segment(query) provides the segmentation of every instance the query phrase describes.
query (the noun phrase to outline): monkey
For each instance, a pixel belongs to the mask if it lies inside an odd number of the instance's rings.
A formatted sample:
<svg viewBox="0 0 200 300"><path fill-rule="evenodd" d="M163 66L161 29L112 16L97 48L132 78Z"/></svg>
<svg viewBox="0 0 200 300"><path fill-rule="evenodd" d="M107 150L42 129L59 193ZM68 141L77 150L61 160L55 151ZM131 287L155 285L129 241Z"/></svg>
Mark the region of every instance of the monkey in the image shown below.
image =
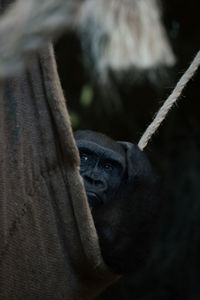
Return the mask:
<svg viewBox="0 0 200 300"><path fill-rule="evenodd" d="M129 142L115 141L104 134L88 130L79 130L74 133L75 140L80 154L80 173L83 179L85 188L98 236L103 259L113 272L120 274L131 274L141 269L146 263L151 252L156 235L159 222L160 201L159 190L160 188L159 179L145 154L134 144Z"/></svg>

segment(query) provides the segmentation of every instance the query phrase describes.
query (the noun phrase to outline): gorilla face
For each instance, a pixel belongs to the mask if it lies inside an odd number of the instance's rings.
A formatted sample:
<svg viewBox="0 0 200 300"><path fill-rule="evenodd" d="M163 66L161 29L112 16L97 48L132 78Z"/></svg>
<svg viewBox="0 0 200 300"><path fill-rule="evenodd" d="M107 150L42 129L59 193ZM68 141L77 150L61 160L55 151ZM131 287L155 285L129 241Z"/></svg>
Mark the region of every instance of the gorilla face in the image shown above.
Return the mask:
<svg viewBox="0 0 200 300"><path fill-rule="evenodd" d="M125 169L126 163L125 158L125 154L121 145L115 145L114 149L111 147L108 149L104 143L98 144L94 141L90 140L77 139L77 144L80 154L81 163L80 166L80 173L84 179L84 183L89 203L91 208L98 207L96 206L104 204L108 201L114 198L119 189L124 177L125 173Z"/></svg>

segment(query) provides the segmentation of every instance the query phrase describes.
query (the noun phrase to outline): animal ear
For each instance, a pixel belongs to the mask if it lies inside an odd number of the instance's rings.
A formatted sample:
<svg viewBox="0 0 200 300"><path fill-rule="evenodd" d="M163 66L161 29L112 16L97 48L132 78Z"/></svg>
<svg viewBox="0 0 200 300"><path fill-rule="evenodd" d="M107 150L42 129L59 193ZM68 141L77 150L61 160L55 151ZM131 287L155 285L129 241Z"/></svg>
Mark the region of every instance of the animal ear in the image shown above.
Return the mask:
<svg viewBox="0 0 200 300"><path fill-rule="evenodd" d="M155 176L154 172L147 157L144 152L140 150L138 146L130 142L118 141L119 144L124 148L126 155L126 163L128 179L129 183L134 178L138 178L143 179Z"/></svg>

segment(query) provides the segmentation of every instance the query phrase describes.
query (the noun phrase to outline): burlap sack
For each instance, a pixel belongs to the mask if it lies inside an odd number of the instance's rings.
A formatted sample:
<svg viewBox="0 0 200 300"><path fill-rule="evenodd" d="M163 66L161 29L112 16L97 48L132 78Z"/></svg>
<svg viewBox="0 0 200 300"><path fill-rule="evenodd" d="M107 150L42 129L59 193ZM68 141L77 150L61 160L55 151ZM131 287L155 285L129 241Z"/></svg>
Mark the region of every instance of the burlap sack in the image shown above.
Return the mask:
<svg viewBox="0 0 200 300"><path fill-rule="evenodd" d="M101 256L98 239L88 205L81 177L78 170L79 162L78 154L73 137L67 109L57 73L52 47L50 45L40 56L33 58L28 69L18 74L11 80L0 83L0 242L0 299L6 300L53 299L92 299L107 285L117 278L106 267ZM0 0L1 9L9 2Z"/></svg>

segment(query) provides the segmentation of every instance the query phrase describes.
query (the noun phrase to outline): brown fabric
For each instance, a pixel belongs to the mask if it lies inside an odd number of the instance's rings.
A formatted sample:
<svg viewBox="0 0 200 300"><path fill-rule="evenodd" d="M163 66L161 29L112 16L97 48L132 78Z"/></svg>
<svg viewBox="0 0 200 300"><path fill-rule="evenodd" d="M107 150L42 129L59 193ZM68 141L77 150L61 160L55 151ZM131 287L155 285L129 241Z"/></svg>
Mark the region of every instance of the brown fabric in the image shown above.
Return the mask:
<svg viewBox="0 0 200 300"><path fill-rule="evenodd" d="M68 114L57 74L52 47L40 55L42 56L32 59L29 70L17 75L12 80L0 84L0 242L0 299L8 300L37 299L91 299L108 284L116 278L107 268L104 264L100 252L97 236L86 198L81 178L78 170L79 160L72 133Z"/></svg>

